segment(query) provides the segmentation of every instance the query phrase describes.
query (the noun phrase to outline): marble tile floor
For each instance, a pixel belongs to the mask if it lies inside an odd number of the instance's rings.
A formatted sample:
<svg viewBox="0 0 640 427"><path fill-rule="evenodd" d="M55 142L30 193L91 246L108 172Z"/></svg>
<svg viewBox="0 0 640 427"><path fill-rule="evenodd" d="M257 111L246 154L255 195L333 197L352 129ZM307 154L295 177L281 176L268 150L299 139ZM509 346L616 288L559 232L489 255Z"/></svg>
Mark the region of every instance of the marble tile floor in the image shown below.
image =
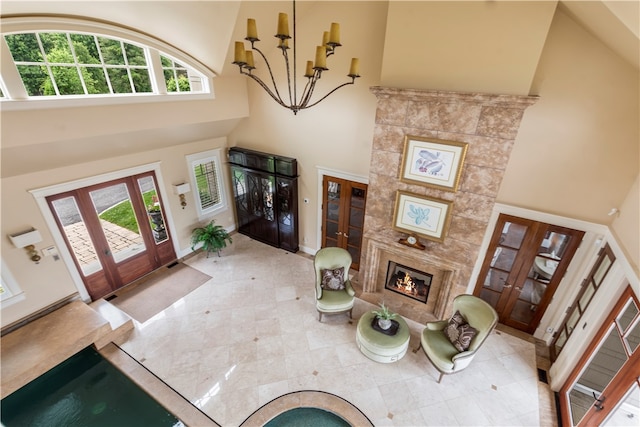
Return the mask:
<svg viewBox="0 0 640 427"><path fill-rule="evenodd" d="M416 353L408 351L404 358L395 363L381 364L366 358L358 349L355 342L356 323L361 314L376 307L368 302L357 299L352 322L345 315L325 316L319 323L314 304L312 259L305 254L293 254L255 241L236 233L233 244L222 252L222 256L206 258L203 253L187 259L185 263L211 276L209 281L145 323L135 322L135 328L126 341L118 343L121 348L222 426L238 426L263 405L285 394L302 390L316 390L331 393L355 405L377 426L555 426L552 392L538 379L535 344L500 330L494 330L468 369L437 382L438 374L421 350ZM407 318L411 331L410 350L418 346L422 325Z"/></svg>

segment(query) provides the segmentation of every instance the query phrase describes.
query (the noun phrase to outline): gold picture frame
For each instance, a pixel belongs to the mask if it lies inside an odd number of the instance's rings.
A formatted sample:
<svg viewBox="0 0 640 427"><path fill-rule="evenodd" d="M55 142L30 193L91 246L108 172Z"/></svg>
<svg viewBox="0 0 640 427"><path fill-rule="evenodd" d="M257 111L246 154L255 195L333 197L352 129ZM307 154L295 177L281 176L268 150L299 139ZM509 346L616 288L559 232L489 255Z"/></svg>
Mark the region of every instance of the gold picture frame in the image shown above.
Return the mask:
<svg viewBox="0 0 640 427"><path fill-rule="evenodd" d="M465 157L468 147L467 143L406 135L405 137L403 157L400 180L407 183L418 184L447 191L456 192L458 188Z"/></svg>
<svg viewBox="0 0 640 427"><path fill-rule="evenodd" d="M393 228L398 231L409 233L414 233L427 239L439 242L443 242L448 231L451 220L451 214L453 206L453 202L408 192L397 190L396 197L393 222Z"/></svg>

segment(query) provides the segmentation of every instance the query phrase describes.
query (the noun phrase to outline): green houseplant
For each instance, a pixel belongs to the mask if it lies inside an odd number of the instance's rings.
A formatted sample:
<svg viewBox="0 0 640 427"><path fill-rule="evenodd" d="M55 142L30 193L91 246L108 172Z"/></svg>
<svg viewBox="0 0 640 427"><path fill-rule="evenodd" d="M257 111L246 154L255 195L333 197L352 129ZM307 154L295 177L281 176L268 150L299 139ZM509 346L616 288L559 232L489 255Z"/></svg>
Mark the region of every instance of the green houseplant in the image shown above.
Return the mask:
<svg viewBox="0 0 640 427"><path fill-rule="evenodd" d="M397 313L391 312L388 307L385 306L384 302L380 304L381 308L372 312L377 316L378 324L381 328L385 330L392 326L391 320L397 317Z"/></svg>
<svg viewBox="0 0 640 427"><path fill-rule="evenodd" d="M227 241L232 244L232 239L227 231L221 225L215 225L215 221L213 219L210 223L202 227L197 227L192 230L191 241L191 249L195 251L197 245L201 244L201 248L207 252L207 259L211 251L216 251L220 257L220 249L227 247Z"/></svg>

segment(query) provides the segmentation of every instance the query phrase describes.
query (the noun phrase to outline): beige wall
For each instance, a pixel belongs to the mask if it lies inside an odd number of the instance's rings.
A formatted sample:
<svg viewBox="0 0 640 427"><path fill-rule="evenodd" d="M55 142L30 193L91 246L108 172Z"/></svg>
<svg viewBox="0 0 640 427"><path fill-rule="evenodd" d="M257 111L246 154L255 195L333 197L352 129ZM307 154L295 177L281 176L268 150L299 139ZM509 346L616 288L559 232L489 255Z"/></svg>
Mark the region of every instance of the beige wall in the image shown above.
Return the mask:
<svg viewBox="0 0 640 427"><path fill-rule="evenodd" d="M613 220L607 214L611 208L619 207L627 195L637 175L640 155L639 88L638 70L630 66L563 13L559 11L554 18L535 78L532 94L540 96L540 101L526 112L498 198L499 202L607 225Z"/></svg>
<svg viewBox="0 0 640 427"><path fill-rule="evenodd" d="M170 146L208 137L226 136L241 118L248 116L248 105L246 95L246 82L237 75L226 78L214 78L215 98L193 102L177 101L150 102L127 105L117 105L43 109L19 111L2 111L2 177L6 177L108 158Z"/></svg>
<svg viewBox="0 0 640 427"><path fill-rule="evenodd" d="M382 85L390 87L500 94L528 95L535 70L556 5L556 1L426 1L422 2L404 1L391 1L389 5L385 51L381 76Z"/></svg>
<svg viewBox="0 0 640 427"><path fill-rule="evenodd" d="M612 232L621 245L623 250L635 269L637 275L640 276L640 199L640 175L638 175L627 196L618 209L619 213L615 215L611 226ZM636 289L637 293L640 294L640 289Z"/></svg>

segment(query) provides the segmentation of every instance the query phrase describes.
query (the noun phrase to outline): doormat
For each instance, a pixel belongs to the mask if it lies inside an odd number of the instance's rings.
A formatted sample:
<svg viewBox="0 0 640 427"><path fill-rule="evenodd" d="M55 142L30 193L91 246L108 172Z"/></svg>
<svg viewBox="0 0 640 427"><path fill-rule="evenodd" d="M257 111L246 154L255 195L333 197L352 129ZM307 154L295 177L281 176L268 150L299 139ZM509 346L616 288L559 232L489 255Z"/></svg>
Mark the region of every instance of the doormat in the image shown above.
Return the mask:
<svg viewBox="0 0 640 427"><path fill-rule="evenodd" d="M109 302L139 322L143 323L160 312L169 307L177 301L196 289L212 277L184 264L179 264L163 272L159 272L149 279L131 289L118 293L116 297Z"/></svg>

